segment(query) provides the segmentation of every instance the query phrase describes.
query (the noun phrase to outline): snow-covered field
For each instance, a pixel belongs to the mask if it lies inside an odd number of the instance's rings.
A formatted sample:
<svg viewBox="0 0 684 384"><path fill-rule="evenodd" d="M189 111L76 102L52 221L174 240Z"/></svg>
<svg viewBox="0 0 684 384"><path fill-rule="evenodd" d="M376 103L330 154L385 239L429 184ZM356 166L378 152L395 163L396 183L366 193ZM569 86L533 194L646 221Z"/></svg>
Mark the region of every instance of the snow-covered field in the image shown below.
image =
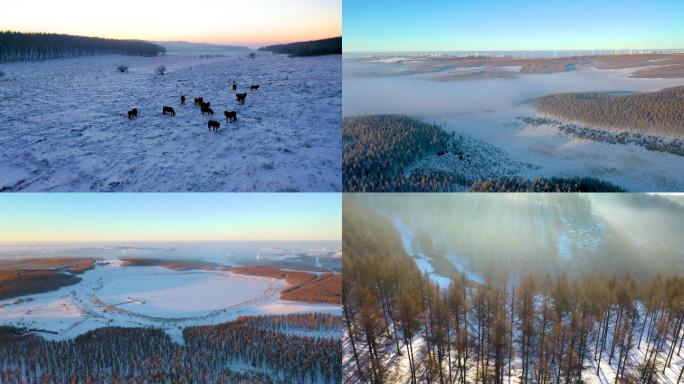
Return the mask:
<svg viewBox="0 0 684 384"><path fill-rule="evenodd" d="M72 338L93 329L105 326L118 326L133 327L150 326L164 329L175 341L182 342L182 328L193 325L215 324L233 320L240 316L316 312L340 314L342 309L336 305L304 303L280 300L280 292L286 285L286 280L234 274L227 271L176 271L158 267L126 267L116 260L83 273L81 282L55 291L21 297L24 301L15 304L16 299L0 301L0 325L10 325L41 330L40 334L49 339L61 339Z"/></svg>
<svg viewBox="0 0 684 384"><path fill-rule="evenodd" d="M170 54L160 57L99 56L1 65L5 75L0 82L0 191L341 191L341 59L339 55L308 58L293 58L259 51L255 59L248 59L243 52L216 57ZM216 133L207 130L208 120L193 103L193 97L201 97L210 102L222 129ZM232 81L239 83L238 93L248 92L245 105L237 104L231 86ZM237 111L239 121L230 125L223 115L224 110ZM172 106L176 112L176 117L162 116L162 106ZM126 112L138 108L139 117L129 121ZM157 75L154 70L162 64L167 68L167 75ZM129 66L129 73L116 72L118 65ZM187 105L180 106L180 95L186 95ZM251 84L260 84L259 91L249 91Z"/></svg>
<svg viewBox="0 0 684 384"><path fill-rule="evenodd" d="M538 126L523 123L518 118L541 116L529 102L537 97L564 92L651 92L678 85L684 84L684 79L630 78L631 74L638 68L603 70L592 68L552 74L526 74L511 78L488 78L463 81L433 81L436 74L432 67L426 73L400 60L364 62L352 57L344 57L343 116L395 113L414 116L426 122L439 124L445 131L468 137L466 149L488 148L477 141L492 145L501 151L492 151L491 161L480 161L471 169L458 169L459 165L448 161L450 157L430 157L416 164L414 168L440 170L452 168L467 175L492 177L515 176L524 178L589 176L608 181L633 192L664 191L684 191L684 157L669 153L651 151L634 144L620 145L577 138L559 131L558 127L548 125ZM444 73L455 70L447 68Z"/></svg>

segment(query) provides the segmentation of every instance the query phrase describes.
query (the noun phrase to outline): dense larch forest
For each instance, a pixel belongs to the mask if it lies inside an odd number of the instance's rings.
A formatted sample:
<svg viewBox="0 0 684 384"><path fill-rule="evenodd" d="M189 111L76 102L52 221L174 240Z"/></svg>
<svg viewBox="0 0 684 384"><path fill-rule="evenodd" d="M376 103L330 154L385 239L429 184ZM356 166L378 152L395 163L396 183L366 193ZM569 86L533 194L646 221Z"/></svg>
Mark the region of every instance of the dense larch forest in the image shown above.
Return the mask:
<svg viewBox="0 0 684 384"><path fill-rule="evenodd" d="M469 280L465 275L455 279L447 289L442 289L419 271L413 260L404 250L399 234L389 219L347 198L343 217L345 350L347 358L344 369L346 382L383 383L579 383L583 382L620 383L682 383L684 366L682 354L684 311L684 276L657 277L647 282L638 282L628 275L610 276L593 275L569 276L562 274L540 276L531 274L507 281L488 281L483 284Z"/></svg>

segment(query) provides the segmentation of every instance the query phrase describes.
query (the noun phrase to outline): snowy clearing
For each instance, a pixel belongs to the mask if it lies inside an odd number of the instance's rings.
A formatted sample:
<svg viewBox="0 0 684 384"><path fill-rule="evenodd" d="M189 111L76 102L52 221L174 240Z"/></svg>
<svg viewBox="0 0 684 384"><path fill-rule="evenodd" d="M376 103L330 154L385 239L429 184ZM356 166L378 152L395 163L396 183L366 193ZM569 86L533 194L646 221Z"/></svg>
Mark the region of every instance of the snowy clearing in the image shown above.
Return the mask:
<svg viewBox="0 0 684 384"><path fill-rule="evenodd" d="M0 81L0 144L4 149L0 157L0 191L341 191L341 56L292 58L260 51L254 60L243 54L209 57L170 55L159 57L100 56L1 65L5 76ZM215 116L204 116L193 102L195 96L210 102ZM237 93L247 93L246 103L238 104L231 86L232 80L238 83ZM222 128L217 132L210 132L206 126L210 118L219 121ZM223 115L225 110L237 112L238 121L230 124ZM162 106L175 108L176 117L162 115ZM126 111L138 108L139 118L129 120ZM154 73L161 64L168 68L165 76ZM118 65L129 66L128 74L116 71ZM186 95L186 106L180 106L180 95ZM248 88L253 84L261 85L257 92Z"/></svg>

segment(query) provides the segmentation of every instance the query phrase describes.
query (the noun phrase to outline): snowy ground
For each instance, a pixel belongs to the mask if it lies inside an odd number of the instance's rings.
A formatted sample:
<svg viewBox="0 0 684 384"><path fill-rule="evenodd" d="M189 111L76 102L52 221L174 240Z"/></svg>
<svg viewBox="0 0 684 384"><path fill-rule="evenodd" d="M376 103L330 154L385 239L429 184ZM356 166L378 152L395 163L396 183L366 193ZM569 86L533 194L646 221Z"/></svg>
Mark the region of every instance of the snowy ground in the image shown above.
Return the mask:
<svg viewBox="0 0 684 384"><path fill-rule="evenodd" d="M10 325L41 330L40 334L49 339L59 339L72 338L93 329L104 326L120 326L131 327L150 326L164 329L175 341L182 342L182 329L190 325L214 324L233 320L240 316L316 312L340 314L342 309L336 305L320 304L286 301L279 299L280 292L286 285L285 280L235 274L224 271L176 271L158 267L123 267L116 261L83 273L81 282L55 291L22 297L33 300L15 304L15 299L0 301L0 325Z"/></svg>
<svg viewBox="0 0 684 384"><path fill-rule="evenodd" d="M0 191L341 191L341 59L339 55L308 58L295 58L258 51L256 59L250 60L243 53L211 58L172 54L154 58L119 56L100 56L25 63L3 64L1 68L6 74L0 82ZM200 96L210 102L222 129L217 133L207 131L207 120L193 104L193 98ZM239 85L238 92L248 92L245 105L237 104L230 85L234 79ZM222 114L226 110L238 112L239 122L230 125ZM177 117L162 116L162 106L172 106ZM138 108L139 118L128 121L127 110ZM159 65L165 65L169 72L162 76L154 72ZM118 73L116 67L123 64L130 67L129 73ZM186 106L179 106L181 94L189 100ZM257 92L247 89L252 83L261 85Z"/></svg>
<svg viewBox="0 0 684 384"><path fill-rule="evenodd" d="M399 383L410 383L410 370L408 358L408 349L404 342L400 341L399 346L401 354L397 354L396 345L393 339L387 339L384 333L380 336L379 353L386 375L386 382ZM583 383L592 384L614 384L617 370L617 360L615 356L609 364L608 357L615 325L612 321L609 326L608 338L597 375L597 361L592 358L584 359L585 368L582 373ZM363 382L358 375L347 328L345 327L342 335L343 351L343 372L344 382L350 384ZM684 356L675 353L671 364L663 372L662 367L656 371L656 382L666 384L676 384L680 372L684 363ZM412 341L414 358L417 363L417 376L420 383L428 382L425 376L426 368L423 360L427 351L424 335L419 333ZM639 349L636 345L630 350L627 360L625 371L636 375L639 363L644 361L647 344L644 340ZM511 361L511 375L508 377L508 369L504 369L504 383L522 383L522 361L518 353ZM356 347L363 367L369 366L368 357L368 349L366 344L357 340ZM469 381L474 381L476 374L476 369L473 361L469 361L467 376ZM453 373L455 380L456 351L452 351ZM592 349L587 354L594 356L594 341L590 340L589 345ZM671 341L667 341L664 346L664 351L670 351ZM444 373L448 372L448 366L445 362ZM471 334L475 335L476 329L471 327ZM637 332L634 343L637 344L639 336ZM646 330L650 325L650 320L646 325ZM520 337L517 330L515 338ZM661 352L662 358L666 352Z"/></svg>
<svg viewBox="0 0 684 384"><path fill-rule="evenodd" d="M431 263L432 258L424 253L420 248L413 240L415 236L411 228L399 220L394 220L394 224L400 235L405 250L414 260L421 273L427 273L430 277L432 281L444 290L448 289L452 282L450 278L442 275L435 271ZM486 280L470 268L465 261L452 254L449 254L445 256L454 266L470 280L479 283L483 284Z"/></svg>

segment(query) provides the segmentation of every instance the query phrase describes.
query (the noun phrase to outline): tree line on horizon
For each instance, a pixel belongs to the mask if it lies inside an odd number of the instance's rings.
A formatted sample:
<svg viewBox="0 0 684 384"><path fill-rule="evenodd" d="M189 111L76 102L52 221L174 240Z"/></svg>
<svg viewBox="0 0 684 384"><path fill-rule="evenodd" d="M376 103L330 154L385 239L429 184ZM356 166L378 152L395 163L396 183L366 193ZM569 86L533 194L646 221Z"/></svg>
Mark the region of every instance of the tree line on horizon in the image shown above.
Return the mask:
<svg viewBox="0 0 684 384"><path fill-rule="evenodd" d="M284 44L272 45L259 48L260 51L268 51L280 54L286 54L292 57L309 56L315 56L335 54L342 54L342 37L331 38L304 42L299 42Z"/></svg>
<svg viewBox="0 0 684 384"><path fill-rule="evenodd" d="M125 40L47 33L27 33L11 31L0 31L0 63L7 62L42 60L69 57L88 56L104 54L114 54L148 56L157 56L165 53L166 49L154 43L138 40Z"/></svg>
<svg viewBox="0 0 684 384"><path fill-rule="evenodd" d="M388 219L345 199L343 250L345 279L343 310L349 359L345 364L346 382L381 384L398 381L396 366L406 363L409 383L505 383L513 376L520 383L558 384L583 382L583 377L606 374L600 370L609 366L615 374L614 383L660 383L666 373L678 384L682 382L684 370L682 354L684 311L684 276L657 277L648 282L638 283L628 275L581 275L572 277L561 274L539 277L529 275L513 281L488 281L482 284L471 281L464 275L454 279L449 287L441 287L433 282L428 274L422 274L411 257L404 251L399 234Z"/></svg>

